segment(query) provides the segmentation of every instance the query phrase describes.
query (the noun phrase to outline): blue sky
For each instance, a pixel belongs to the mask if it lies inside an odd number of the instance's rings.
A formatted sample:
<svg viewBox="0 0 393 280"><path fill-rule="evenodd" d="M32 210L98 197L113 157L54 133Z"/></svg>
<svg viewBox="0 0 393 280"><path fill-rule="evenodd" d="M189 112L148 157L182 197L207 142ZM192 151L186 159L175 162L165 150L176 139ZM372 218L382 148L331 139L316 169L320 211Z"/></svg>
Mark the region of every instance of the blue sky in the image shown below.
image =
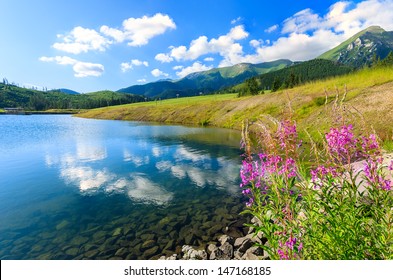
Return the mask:
<svg viewBox="0 0 393 280"><path fill-rule="evenodd" d="M214 0L109 0L73 0L61 1L39 0L32 1L12 0L1 0L0 32L2 36L0 44L0 76L20 85L53 88L67 88L82 92L88 92L105 89L114 90L136 84L141 84L167 78L178 79L192 72L244 62L257 63L283 58L294 60L309 60L337 45L357 32L371 25L379 25L386 30L393 30L393 0L335 1L314 1Z"/></svg>

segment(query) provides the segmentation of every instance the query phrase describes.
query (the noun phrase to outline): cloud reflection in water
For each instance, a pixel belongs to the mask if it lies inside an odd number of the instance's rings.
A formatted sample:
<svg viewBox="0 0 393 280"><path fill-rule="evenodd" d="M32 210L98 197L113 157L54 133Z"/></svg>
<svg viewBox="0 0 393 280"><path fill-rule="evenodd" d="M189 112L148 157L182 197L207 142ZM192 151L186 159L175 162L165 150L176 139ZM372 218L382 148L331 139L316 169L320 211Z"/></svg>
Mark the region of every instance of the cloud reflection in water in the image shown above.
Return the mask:
<svg viewBox="0 0 393 280"><path fill-rule="evenodd" d="M175 193L167 190L159 184L159 180L187 180L183 183L200 188L209 186L224 190L233 195L239 194L238 183L238 177L239 163L235 160L223 156L219 157L214 156L207 151L200 151L183 144L160 146L156 143L152 145L137 143L127 144L114 150L111 156L120 155L120 159L111 159L107 161L108 153L103 143L85 144L77 142L74 153L70 152L57 156L46 155L45 161L48 166L60 166L60 176L66 183L77 186L81 194L93 195L100 192L105 192L109 194L124 193L132 200L140 203L162 205L168 204L173 200ZM124 162L115 168L107 162L120 162ZM132 165L125 164L131 162Z"/></svg>

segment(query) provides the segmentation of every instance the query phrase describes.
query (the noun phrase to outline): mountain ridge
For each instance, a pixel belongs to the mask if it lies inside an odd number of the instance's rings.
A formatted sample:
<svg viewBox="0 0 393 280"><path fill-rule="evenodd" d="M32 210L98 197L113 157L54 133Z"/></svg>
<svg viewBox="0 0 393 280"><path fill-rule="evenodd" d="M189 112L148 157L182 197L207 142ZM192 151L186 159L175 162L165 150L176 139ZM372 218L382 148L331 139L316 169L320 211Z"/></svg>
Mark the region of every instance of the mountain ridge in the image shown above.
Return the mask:
<svg viewBox="0 0 393 280"><path fill-rule="evenodd" d="M275 71L286 67L293 64L292 61L284 59L274 61L255 64L247 63L242 63L231 66L219 68L215 68L205 71L191 73L184 77L178 80L168 81L169 80L152 82L142 85L135 85L118 90L118 92L126 93L139 94L151 98L167 98L181 96L188 96L197 95L200 93L210 93L242 82L251 77L261 74Z"/></svg>
<svg viewBox="0 0 393 280"><path fill-rule="evenodd" d="M389 53L393 51L393 31L386 31L379 26L371 26L354 35L334 48L318 56L318 58L330 60L358 68L365 66L369 66L373 63L375 59L384 59Z"/></svg>

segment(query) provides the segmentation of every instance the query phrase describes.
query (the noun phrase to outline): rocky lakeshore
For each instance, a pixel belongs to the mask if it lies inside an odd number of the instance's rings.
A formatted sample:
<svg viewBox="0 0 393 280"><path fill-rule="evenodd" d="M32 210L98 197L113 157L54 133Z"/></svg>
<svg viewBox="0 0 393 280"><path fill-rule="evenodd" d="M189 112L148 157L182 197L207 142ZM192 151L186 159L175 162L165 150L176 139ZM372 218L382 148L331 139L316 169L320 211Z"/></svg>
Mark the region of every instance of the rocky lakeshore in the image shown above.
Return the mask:
<svg viewBox="0 0 393 280"><path fill-rule="evenodd" d="M265 244L267 241L260 232L256 234L253 228L244 228L244 231L247 231L247 234L235 237L227 234L222 235L215 241L210 241L206 248L199 248L188 245L183 245L181 254L174 254L170 256L161 256L158 260L179 260L177 259L186 260L254 260L269 259L268 253L256 244ZM254 218L250 221L254 224L258 224L258 220ZM225 230L228 232L228 226Z"/></svg>

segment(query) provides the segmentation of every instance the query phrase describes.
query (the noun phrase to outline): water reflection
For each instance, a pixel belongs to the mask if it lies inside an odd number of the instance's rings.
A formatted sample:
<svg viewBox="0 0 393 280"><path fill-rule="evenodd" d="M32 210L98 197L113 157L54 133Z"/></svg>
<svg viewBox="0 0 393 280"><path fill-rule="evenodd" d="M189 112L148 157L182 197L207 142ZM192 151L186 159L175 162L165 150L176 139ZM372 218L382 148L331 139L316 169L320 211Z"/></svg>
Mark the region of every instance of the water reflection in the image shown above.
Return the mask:
<svg viewBox="0 0 393 280"><path fill-rule="evenodd" d="M8 147L0 144L0 165L0 204L1 208L0 223L0 254L2 258L82 259L110 258L119 250L122 259L150 259L149 249L139 247L150 239L154 239L159 249L155 254L170 251L177 254L192 229L200 229L189 244L199 246L209 240L214 240L228 224L234 223L241 206L238 184L239 156L238 140L232 132L210 129L202 129L177 126L153 126L129 122L87 120L63 116L40 116L29 118L11 116L0 122L1 126L9 126L6 130L13 132L10 124L20 121L23 135L19 133L0 135L0 143L9 143ZM45 138L38 132L45 131Z"/></svg>
<svg viewBox="0 0 393 280"><path fill-rule="evenodd" d="M81 192L97 190L101 187L105 187L112 181L117 177L106 169L100 170L96 170L90 167L84 166L63 166L60 173L62 178L64 179L66 183L70 184L74 184L78 186Z"/></svg>
<svg viewBox="0 0 393 280"><path fill-rule="evenodd" d="M60 178L68 185L75 186L81 194L93 195L97 193L123 193L132 200L140 203L162 205L170 203L174 196L172 186L193 186L199 188L204 188L208 186L226 190L229 194L238 194L237 182L239 165L238 161L225 156L218 157L212 154L217 152L216 146L210 150L204 144L204 149L198 148L197 141L190 141L192 135L196 135L198 139L202 137L200 132L196 133L197 129L189 129L191 136L187 134L187 128L165 127L174 135L185 134L187 141L177 142L161 142L160 133L164 133L163 127L150 128L156 137L148 138L148 134L144 136L139 126L134 132L138 137L130 142L113 143L99 137L93 142L80 137L75 137L74 149L69 149L64 153L54 152L46 154L45 161L47 166L55 169L59 169L58 173ZM209 142L213 133L209 133ZM164 187L161 182L166 182ZM123 162L122 166L119 162Z"/></svg>
<svg viewBox="0 0 393 280"><path fill-rule="evenodd" d="M171 201L173 197L173 193L169 192L165 190L160 186L151 180L142 175L134 175L130 185L127 189L127 193L130 198L139 202L148 203L153 203L158 205L162 205L166 204Z"/></svg>

